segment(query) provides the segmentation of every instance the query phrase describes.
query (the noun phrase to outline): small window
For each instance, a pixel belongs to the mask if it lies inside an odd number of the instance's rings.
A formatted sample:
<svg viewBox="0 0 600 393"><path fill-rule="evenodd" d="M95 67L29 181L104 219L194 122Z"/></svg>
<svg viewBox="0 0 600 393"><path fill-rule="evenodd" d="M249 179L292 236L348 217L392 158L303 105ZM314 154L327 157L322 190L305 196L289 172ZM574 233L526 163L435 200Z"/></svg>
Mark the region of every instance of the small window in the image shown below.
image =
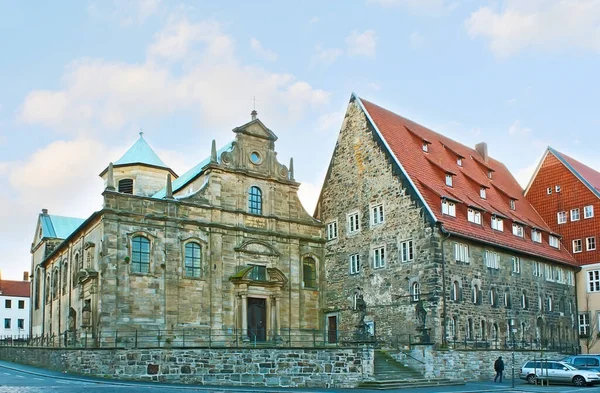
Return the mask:
<svg viewBox="0 0 600 393"><path fill-rule="evenodd" d="M478 285L474 285L472 288L472 300L473 304L480 304L481 302L481 293L480 289Z"/></svg>
<svg viewBox="0 0 600 393"><path fill-rule="evenodd" d="M453 176L451 174L447 173L445 178L446 180L446 185L450 187L454 186L453 185Z"/></svg>
<svg viewBox="0 0 600 393"><path fill-rule="evenodd" d="M595 237L587 237L586 240L586 249L587 251L591 251L596 249Z"/></svg>
<svg viewBox="0 0 600 393"><path fill-rule="evenodd" d="M594 209L593 205L589 205L584 207L584 219L592 218L594 215Z"/></svg>
<svg viewBox="0 0 600 393"><path fill-rule="evenodd" d="M411 292L412 300L416 302L417 301L419 301L421 292L420 288L420 284L417 282L413 282L411 288Z"/></svg>
<svg viewBox="0 0 600 393"><path fill-rule="evenodd" d="M25 307L25 301L23 300L19 300L18 303L18 309L24 309Z"/></svg>
<svg viewBox="0 0 600 393"><path fill-rule="evenodd" d="M384 211L383 204L376 204L378 205L371 206L370 213L371 211L371 225L373 226L381 224L384 222Z"/></svg>
<svg viewBox="0 0 600 393"><path fill-rule="evenodd" d="M533 275L537 277L541 277L543 274L543 264L539 262L533 262Z"/></svg>
<svg viewBox="0 0 600 393"><path fill-rule="evenodd" d="M254 281L267 281L267 275L266 266L258 265L249 265L254 267L253 268L248 275L248 278Z"/></svg>
<svg viewBox="0 0 600 393"><path fill-rule="evenodd" d="M375 269L385 267L386 262L385 261L385 247L378 247L373 250L373 266Z"/></svg>
<svg viewBox="0 0 600 393"><path fill-rule="evenodd" d="M457 165L460 167L462 167L462 159L463 158L459 157L457 159Z"/></svg>
<svg viewBox="0 0 600 393"><path fill-rule="evenodd" d="M549 245L555 248L559 248L559 241L558 237L551 235L549 237Z"/></svg>
<svg viewBox="0 0 600 393"><path fill-rule="evenodd" d="M253 214L262 215L262 192L260 188L255 186L251 186L249 190L249 213Z"/></svg>
<svg viewBox="0 0 600 393"><path fill-rule="evenodd" d="M412 239L407 241L401 242L401 261L404 262L408 262L413 260L414 259L413 250L413 243Z"/></svg>
<svg viewBox="0 0 600 393"><path fill-rule="evenodd" d="M527 307L527 296L525 291L523 291L521 295L521 305L522 309L526 309Z"/></svg>
<svg viewBox="0 0 600 393"><path fill-rule="evenodd" d="M520 258L518 257L514 257L514 256L512 257L513 273L520 273L521 267Z"/></svg>
<svg viewBox="0 0 600 393"><path fill-rule="evenodd" d="M563 224L567 222L567 216L565 211L562 211L557 213L557 220L558 224Z"/></svg>
<svg viewBox="0 0 600 393"><path fill-rule="evenodd" d="M304 288L317 288L317 275L316 262L314 258L310 257L305 257L303 260L303 280Z"/></svg>
<svg viewBox="0 0 600 393"><path fill-rule="evenodd" d="M535 229L532 229L531 233L532 241L540 243L542 242L542 233L539 231Z"/></svg>
<svg viewBox="0 0 600 393"><path fill-rule="evenodd" d="M202 249L199 243L193 242L189 242L185 244L185 276L188 277L197 278L201 277L202 259Z"/></svg>
<svg viewBox="0 0 600 393"><path fill-rule="evenodd" d="M360 258L359 254L352 254L354 255L350 255L349 259L350 269L350 274L355 275L353 274L358 274L360 271Z"/></svg>
<svg viewBox="0 0 600 393"><path fill-rule="evenodd" d="M133 179L123 179L118 182L118 192L128 194L133 194Z"/></svg>
<svg viewBox="0 0 600 393"><path fill-rule="evenodd" d="M458 261L462 262L469 263L469 250L468 245L459 243L455 243L454 252L455 250L455 260Z"/></svg>
<svg viewBox="0 0 600 393"><path fill-rule="evenodd" d="M523 231L523 226L517 224L513 224L513 235L520 237L523 237L524 233L523 235L524 229Z"/></svg>
<svg viewBox="0 0 600 393"><path fill-rule="evenodd" d="M478 211L470 208L469 207L467 217L469 222L472 222L477 224L481 224L481 212Z"/></svg>
<svg viewBox="0 0 600 393"><path fill-rule="evenodd" d="M600 292L600 270L591 270L587 272L588 274L588 292Z"/></svg>
<svg viewBox="0 0 600 393"><path fill-rule="evenodd" d="M491 228L499 231L503 231L503 219L496 216L492 216L491 221Z"/></svg>
<svg viewBox="0 0 600 393"><path fill-rule="evenodd" d="M489 301L491 306L494 307L498 306L497 301L496 289L495 288L491 288L489 292Z"/></svg>
<svg viewBox="0 0 600 393"><path fill-rule="evenodd" d="M499 254L496 252L485 250L485 259L486 267L493 269L499 269Z"/></svg>
<svg viewBox="0 0 600 393"><path fill-rule="evenodd" d="M5 302L5 308L7 309L11 309L12 307L12 300L8 299L6 299Z"/></svg>
<svg viewBox="0 0 600 393"><path fill-rule="evenodd" d="M135 236L132 240L131 263L131 271L135 273L149 273L150 259L150 243L148 239L142 236Z"/></svg>
<svg viewBox="0 0 600 393"><path fill-rule="evenodd" d="M24 330L24 319L18 319L18 329L22 330L23 328Z"/></svg>
<svg viewBox="0 0 600 393"><path fill-rule="evenodd" d="M355 212L348 214L347 218L348 230L348 234L358 233L356 232L360 231L360 228L359 214L358 212Z"/></svg>
<svg viewBox="0 0 600 393"><path fill-rule="evenodd" d="M327 240L332 240L337 238L338 236L338 234L337 221L334 221L327 224Z"/></svg>
<svg viewBox="0 0 600 393"><path fill-rule="evenodd" d="M11 329L11 319L9 318L5 318L4 321L4 328L7 329Z"/></svg>
<svg viewBox="0 0 600 393"><path fill-rule="evenodd" d="M481 187L480 190L480 196L482 199L486 199L486 189L485 187Z"/></svg>
<svg viewBox="0 0 600 393"><path fill-rule="evenodd" d="M448 215L454 217L456 216L456 208L454 203L449 201L443 198L442 203L442 213L446 215Z"/></svg>
<svg viewBox="0 0 600 393"><path fill-rule="evenodd" d="M514 199L510 199L509 204L511 210L515 210L516 208L516 201Z"/></svg>
<svg viewBox="0 0 600 393"><path fill-rule="evenodd" d="M552 187L548 187L547 189L547 193L548 195L552 194Z"/></svg>
<svg viewBox="0 0 600 393"><path fill-rule="evenodd" d="M458 281L454 281L452 285L451 292L451 300L455 302L459 302L460 298L460 285Z"/></svg>
<svg viewBox="0 0 600 393"><path fill-rule="evenodd" d="M579 208L575 208L570 210L571 221L578 221L580 218L580 212Z"/></svg>
<svg viewBox="0 0 600 393"><path fill-rule="evenodd" d="M262 159L259 153L257 152L252 152L250 156L250 159L252 163L257 165L261 163L262 161Z"/></svg>
<svg viewBox="0 0 600 393"><path fill-rule="evenodd" d="M491 179L492 179L492 175L493 171L492 170L488 170L488 178Z"/></svg>
<svg viewBox="0 0 600 393"><path fill-rule="evenodd" d="M430 145L426 142L423 142L422 145L422 149L424 152L428 152L428 145Z"/></svg>
<svg viewBox="0 0 600 393"><path fill-rule="evenodd" d="M558 193L561 191L561 187L560 185L556 185L555 188L555 192Z"/></svg>
<svg viewBox="0 0 600 393"><path fill-rule="evenodd" d="M580 239L576 239L574 240L573 241L573 253L578 253L582 252L582 240Z"/></svg>

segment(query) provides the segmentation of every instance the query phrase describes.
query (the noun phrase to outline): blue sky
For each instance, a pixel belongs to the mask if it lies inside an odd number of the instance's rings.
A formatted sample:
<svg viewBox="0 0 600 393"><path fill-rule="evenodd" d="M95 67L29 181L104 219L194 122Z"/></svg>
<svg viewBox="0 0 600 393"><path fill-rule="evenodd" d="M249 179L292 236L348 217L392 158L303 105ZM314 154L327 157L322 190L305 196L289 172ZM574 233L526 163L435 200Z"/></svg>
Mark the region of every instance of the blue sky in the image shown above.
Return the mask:
<svg viewBox="0 0 600 393"><path fill-rule="evenodd" d="M279 136L276 147L280 161L286 164L293 155L297 179L304 183L299 194L309 212L313 209L351 92L471 146L486 140L491 155L504 162L523 185L548 144L594 167L600 168L596 144L600 120L600 77L600 0L462 0L267 1L231 2L138 0L120 1L102 0L25 3L11 0L0 2L0 219L2 259L0 265L4 278L18 279L30 266L29 249L39 210L47 208L54 214L84 217L101 208L102 183L97 176L110 161L116 161L137 138L140 129L164 161L180 174L207 156L213 137L220 146L232 139L231 129L248 121L254 95L260 119Z"/></svg>

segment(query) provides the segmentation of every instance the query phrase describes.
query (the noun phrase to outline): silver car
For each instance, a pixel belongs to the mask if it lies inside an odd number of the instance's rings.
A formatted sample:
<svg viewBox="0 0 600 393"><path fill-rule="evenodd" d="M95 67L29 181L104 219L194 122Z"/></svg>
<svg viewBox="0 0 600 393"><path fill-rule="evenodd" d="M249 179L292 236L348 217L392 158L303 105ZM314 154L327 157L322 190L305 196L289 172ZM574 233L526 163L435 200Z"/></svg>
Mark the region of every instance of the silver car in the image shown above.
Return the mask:
<svg viewBox="0 0 600 393"><path fill-rule="evenodd" d="M557 361L530 361L526 362L520 370L520 378L527 380L528 383L533 384L538 380L545 380L566 383L572 383L578 386L590 385L596 383L600 383L600 375L597 371L581 370L566 363Z"/></svg>

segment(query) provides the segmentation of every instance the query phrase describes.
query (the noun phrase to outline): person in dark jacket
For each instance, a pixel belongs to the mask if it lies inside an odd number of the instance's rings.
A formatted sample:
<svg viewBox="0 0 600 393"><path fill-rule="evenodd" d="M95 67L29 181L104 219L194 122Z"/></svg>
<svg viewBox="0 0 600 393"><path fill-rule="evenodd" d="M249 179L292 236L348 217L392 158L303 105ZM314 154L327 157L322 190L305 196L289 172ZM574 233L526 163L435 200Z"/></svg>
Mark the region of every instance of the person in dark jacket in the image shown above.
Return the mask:
<svg viewBox="0 0 600 393"><path fill-rule="evenodd" d="M496 375L493 382L497 382L502 383L502 380L504 368L504 363L501 356L494 362L494 369L496 373Z"/></svg>

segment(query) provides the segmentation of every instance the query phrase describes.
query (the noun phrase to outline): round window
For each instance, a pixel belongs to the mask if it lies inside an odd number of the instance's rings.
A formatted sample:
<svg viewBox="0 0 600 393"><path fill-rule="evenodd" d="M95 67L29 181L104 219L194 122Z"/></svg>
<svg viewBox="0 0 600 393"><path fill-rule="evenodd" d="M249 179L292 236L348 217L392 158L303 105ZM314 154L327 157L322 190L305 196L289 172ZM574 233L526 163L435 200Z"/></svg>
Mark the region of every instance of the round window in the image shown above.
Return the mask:
<svg viewBox="0 0 600 393"><path fill-rule="evenodd" d="M250 156L250 159L252 163L256 164L260 164L262 160L260 154L257 152L252 152Z"/></svg>

